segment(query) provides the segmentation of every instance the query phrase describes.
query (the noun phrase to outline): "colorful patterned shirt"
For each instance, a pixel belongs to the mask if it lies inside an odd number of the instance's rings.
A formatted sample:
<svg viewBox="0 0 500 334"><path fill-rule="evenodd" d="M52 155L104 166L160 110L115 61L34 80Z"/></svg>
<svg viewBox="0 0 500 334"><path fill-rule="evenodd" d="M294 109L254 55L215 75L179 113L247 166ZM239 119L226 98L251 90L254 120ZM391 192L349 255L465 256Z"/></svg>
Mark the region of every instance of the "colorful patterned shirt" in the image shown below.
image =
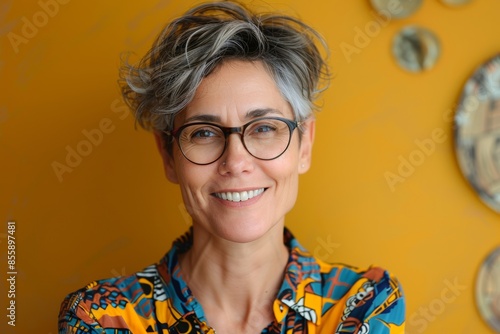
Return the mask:
<svg viewBox="0 0 500 334"><path fill-rule="evenodd" d="M377 267L361 270L341 264L328 264L314 257L303 248L289 231L285 229L285 243L290 253L282 284L273 306L274 320L262 330L262 334L321 333L361 333L365 334L404 333L405 303L402 290L397 280L385 271ZM59 333L112 333L117 334L136 333L200 333L215 334L215 330L209 326L203 310L180 275L179 255L192 246L192 233L188 232L173 243L173 247L158 263L132 275L96 281L67 296L61 306L59 317Z"/></svg>

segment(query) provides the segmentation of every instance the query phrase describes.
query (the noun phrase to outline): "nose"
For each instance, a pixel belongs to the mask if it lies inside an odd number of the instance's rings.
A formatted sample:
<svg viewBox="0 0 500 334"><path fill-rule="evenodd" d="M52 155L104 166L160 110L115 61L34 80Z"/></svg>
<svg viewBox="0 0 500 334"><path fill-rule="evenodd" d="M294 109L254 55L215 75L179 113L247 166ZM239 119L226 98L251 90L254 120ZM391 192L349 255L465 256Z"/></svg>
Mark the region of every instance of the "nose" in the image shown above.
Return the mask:
<svg viewBox="0 0 500 334"><path fill-rule="evenodd" d="M227 138L226 148L224 153L219 160L219 169L222 174L228 174L236 175L244 173L253 170L253 163L255 158L247 151L243 143L241 133L231 133Z"/></svg>

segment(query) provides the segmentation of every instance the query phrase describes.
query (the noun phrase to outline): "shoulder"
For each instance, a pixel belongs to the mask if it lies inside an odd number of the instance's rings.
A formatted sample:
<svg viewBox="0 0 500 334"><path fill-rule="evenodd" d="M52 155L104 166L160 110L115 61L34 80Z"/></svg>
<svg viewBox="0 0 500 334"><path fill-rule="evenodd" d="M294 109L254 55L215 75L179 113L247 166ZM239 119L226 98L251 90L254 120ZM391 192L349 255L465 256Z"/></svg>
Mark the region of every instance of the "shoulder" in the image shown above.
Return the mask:
<svg viewBox="0 0 500 334"><path fill-rule="evenodd" d="M341 264L332 264L320 263L320 270L322 278L322 294L327 308L341 310L340 327L356 325L379 333L392 333L403 332L405 319L405 301L402 288L397 278L385 269L374 266L365 269L361 269Z"/></svg>
<svg viewBox="0 0 500 334"><path fill-rule="evenodd" d="M396 277L386 270L380 267L374 266L370 266L369 268L363 269L343 264L328 264L318 261L323 284L327 288L335 285L337 292L331 297L339 297L349 290L355 289L368 288L371 290L376 287L381 290L385 289L398 290L399 283Z"/></svg>
<svg viewBox="0 0 500 334"><path fill-rule="evenodd" d="M137 320L141 318L146 321L149 319L154 307L154 302L162 293L160 280L156 265L152 265L132 275L93 281L86 286L66 296L61 305L59 316L59 332L81 332L100 333L105 328L125 328L131 317Z"/></svg>
<svg viewBox="0 0 500 334"><path fill-rule="evenodd" d="M403 291L396 277L386 270L375 265L364 269L338 263L327 263L314 256L305 249L294 239L290 238L291 254L285 279L287 289L282 289L279 298L281 303L298 312L309 321L308 326L316 327L316 331L328 333L368 333L389 334L404 333L406 307Z"/></svg>

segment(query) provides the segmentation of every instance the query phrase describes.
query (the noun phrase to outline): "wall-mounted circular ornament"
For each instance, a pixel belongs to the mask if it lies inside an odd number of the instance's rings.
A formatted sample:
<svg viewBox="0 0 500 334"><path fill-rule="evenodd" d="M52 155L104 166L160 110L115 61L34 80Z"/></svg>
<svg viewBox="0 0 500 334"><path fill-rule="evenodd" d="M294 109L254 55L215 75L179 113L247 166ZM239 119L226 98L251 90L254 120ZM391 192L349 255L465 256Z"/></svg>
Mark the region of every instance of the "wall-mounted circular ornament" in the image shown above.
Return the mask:
<svg viewBox="0 0 500 334"><path fill-rule="evenodd" d="M497 55L478 68L468 80L465 85L455 115L455 146L458 163L463 174L483 201L494 210L500 213L500 55Z"/></svg>
<svg viewBox="0 0 500 334"><path fill-rule="evenodd" d="M399 19L408 17L417 11L420 7L422 3L422 0L371 0L372 5L376 11L391 18L395 18Z"/></svg>
<svg viewBox="0 0 500 334"><path fill-rule="evenodd" d="M439 58L441 51L439 40L433 32L425 28L416 26L406 26L395 35L393 42L392 51L398 64L404 69L411 72L420 72L432 68Z"/></svg>
<svg viewBox="0 0 500 334"><path fill-rule="evenodd" d="M440 1L446 5L451 6L458 6L467 4L471 2L471 0L442 0Z"/></svg>
<svg viewBox="0 0 500 334"><path fill-rule="evenodd" d="M481 266L477 277L476 286L476 301L478 309L481 315L491 328L500 334L500 247L497 247L484 261Z"/></svg>

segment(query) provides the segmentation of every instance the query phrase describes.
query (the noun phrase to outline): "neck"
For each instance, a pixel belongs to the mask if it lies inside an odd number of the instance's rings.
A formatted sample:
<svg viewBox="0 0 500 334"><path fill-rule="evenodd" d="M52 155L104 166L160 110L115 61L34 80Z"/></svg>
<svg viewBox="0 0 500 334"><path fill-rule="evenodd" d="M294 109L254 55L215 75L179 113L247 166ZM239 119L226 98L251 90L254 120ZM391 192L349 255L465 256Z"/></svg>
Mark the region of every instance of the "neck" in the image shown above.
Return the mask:
<svg viewBox="0 0 500 334"><path fill-rule="evenodd" d="M247 243L235 243L215 237L202 228L193 227L193 247L181 257L180 262L183 276L196 299L201 303L210 322L209 314L215 310L222 312L236 319L240 318L242 321L249 314L266 310L272 317L272 304L280 288L289 254L283 240L283 225L278 224L261 238Z"/></svg>

